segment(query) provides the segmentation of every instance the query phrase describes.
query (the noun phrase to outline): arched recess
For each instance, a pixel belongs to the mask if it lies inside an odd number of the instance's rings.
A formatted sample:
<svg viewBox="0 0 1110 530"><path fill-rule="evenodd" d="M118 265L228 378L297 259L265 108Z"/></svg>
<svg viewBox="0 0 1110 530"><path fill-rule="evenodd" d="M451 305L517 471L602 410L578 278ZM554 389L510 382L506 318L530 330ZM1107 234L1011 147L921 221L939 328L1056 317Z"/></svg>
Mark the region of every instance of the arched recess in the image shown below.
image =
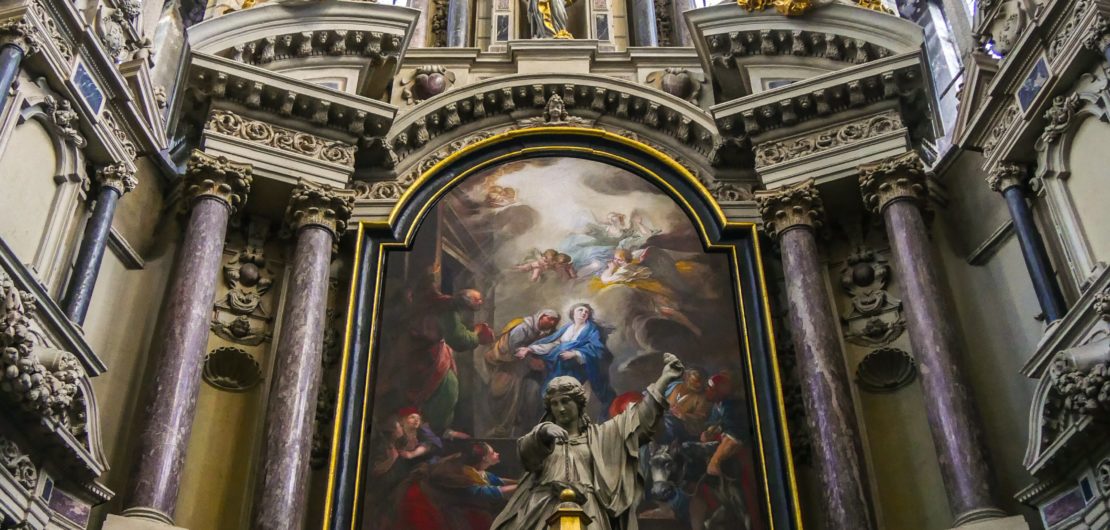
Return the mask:
<svg viewBox="0 0 1110 530"><path fill-rule="evenodd" d="M1070 280L1067 284L1073 294L1079 292L1101 265L1089 238L1100 233L1094 226L1088 226L1083 220L1068 181L1072 177L1077 155L1098 156L1089 151L1083 153L1076 144L1077 135L1082 129L1090 130L1092 125L1102 128L1109 127L1110 92L1105 74L1100 71L1095 74L1084 74L1070 92L1056 97L1045 115L1049 122L1035 145L1037 153L1037 176L1040 186L1039 195L1043 196L1053 226L1054 244L1063 254L1062 258L1068 269Z"/></svg>
<svg viewBox="0 0 1110 530"><path fill-rule="evenodd" d="M361 505L367 478L369 436L367 429L374 406L375 373L381 359L374 351L382 329L384 263L389 251L411 249L417 230L444 195L478 171L512 162L545 157L562 157L596 161L625 170L649 182L673 201L693 225L705 252L726 254L733 286L736 324L741 336L741 353L756 432L761 509L769 518L768 528L786 529L799 527L801 518L769 311L755 224L730 222L703 183L679 163L647 144L601 130L582 127L535 127L504 132L463 147L424 170L400 196L386 221L359 223L355 264L352 282L338 402L329 467L324 526L328 529L358 529L360 512L371 508Z"/></svg>

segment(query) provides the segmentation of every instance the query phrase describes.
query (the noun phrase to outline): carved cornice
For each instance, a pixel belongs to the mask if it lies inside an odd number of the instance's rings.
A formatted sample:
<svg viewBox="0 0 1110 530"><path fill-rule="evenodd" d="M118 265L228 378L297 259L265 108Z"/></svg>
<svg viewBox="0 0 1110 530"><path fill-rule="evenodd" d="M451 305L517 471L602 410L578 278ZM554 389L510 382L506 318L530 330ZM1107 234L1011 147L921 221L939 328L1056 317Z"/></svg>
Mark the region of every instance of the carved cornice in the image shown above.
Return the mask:
<svg viewBox="0 0 1110 530"><path fill-rule="evenodd" d="M263 71L221 57L193 52L191 59L189 87L201 96L215 100L232 101L254 111L274 114L275 120L295 120L333 129L358 137L383 135L392 122L396 111L395 107L378 101L338 91L271 72Z"/></svg>
<svg viewBox="0 0 1110 530"><path fill-rule="evenodd" d="M277 126L258 120L247 118L226 110L215 109L211 112L209 120L205 123L205 129L251 142L315 159L348 167L353 167L354 163L355 147L348 143L331 140L315 135Z"/></svg>
<svg viewBox="0 0 1110 530"><path fill-rule="evenodd" d="M194 150L187 164L184 185L185 204L190 206L201 198L212 198L223 203L233 212L244 203L250 190L252 179L252 167L248 164L235 163L222 156L215 157L198 150Z"/></svg>
<svg viewBox="0 0 1110 530"><path fill-rule="evenodd" d="M135 170L129 165L121 163L117 163L101 167L96 170L96 178L97 182L100 186L113 189L121 196L134 190L138 186L138 181L135 176Z"/></svg>
<svg viewBox="0 0 1110 530"><path fill-rule="evenodd" d="M924 164L915 152L909 152L876 163L861 165L859 169L860 188L865 204L871 211L880 212L889 204L898 200L911 200L924 207L927 194Z"/></svg>
<svg viewBox="0 0 1110 530"><path fill-rule="evenodd" d="M1022 166L1011 163L1002 163L993 169L985 180L992 191L999 192L1003 192L1008 189L1015 186L1021 186L1025 176L1025 170Z"/></svg>
<svg viewBox="0 0 1110 530"><path fill-rule="evenodd" d="M319 226L330 232L336 238L342 235L353 210L356 192L352 190L340 190L306 185L302 184L293 191L286 212L286 224L292 232L296 232L308 226Z"/></svg>
<svg viewBox="0 0 1110 530"><path fill-rule="evenodd" d="M703 155L708 155L714 145L713 138L717 131L702 109L684 100L628 81L600 76L575 74L545 75L524 74L503 77L458 88L430 99L398 118L388 137L390 146L401 164L407 157L423 148L437 136L474 122L499 118L503 121L507 118L517 122L541 115L552 94L559 94L569 117L593 121L610 120L634 122L672 137L675 141Z"/></svg>
<svg viewBox="0 0 1110 530"><path fill-rule="evenodd" d="M732 69L737 68L737 60L755 56L787 56L810 57L854 64L862 64L893 55L892 50L877 44L868 42L861 38L853 38L831 32L809 31L794 29L756 29L716 34L707 37L712 63L719 68Z"/></svg>
<svg viewBox="0 0 1110 530"><path fill-rule="evenodd" d="M230 49L219 54L241 63L259 66L282 60L305 58L317 56L351 56L367 58L371 65L381 65L390 60L396 62L403 43L403 36L395 34L387 34L377 31L366 31L332 30L325 29L313 31L303 31L278 35L270 35L260 39L238 43Z"/></svg>
<svg viewBox="0 0 1110 530"><path fill-rule="evenodd" d="M860 141L903 129L904 125L898 111L888 111L879 115L809 133L803 136L759 144L755 151L755 167L760 168L812 155L838 147L849 145Z"/></svg>
<svg viewBox="0 0 1110 530"><path fill-rule="evenodd" d="M822 201L814 180L810 180L771 191L760 191L755 193L755 198L760 214L764 220L764 230L773 238L777 239L790 229L807 227L814 230L820 229L824 223L824 210Z"/></svg>

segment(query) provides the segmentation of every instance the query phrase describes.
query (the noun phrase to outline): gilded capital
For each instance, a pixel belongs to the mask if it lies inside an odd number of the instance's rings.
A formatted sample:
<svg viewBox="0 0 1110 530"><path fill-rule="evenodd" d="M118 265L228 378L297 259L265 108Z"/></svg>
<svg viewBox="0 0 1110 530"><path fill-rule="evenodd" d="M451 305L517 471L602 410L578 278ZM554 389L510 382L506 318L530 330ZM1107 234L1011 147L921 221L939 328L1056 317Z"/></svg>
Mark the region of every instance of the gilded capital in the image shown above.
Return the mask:
<svg viewBox="0 0 1110 530"><path fill-rule="evenodd" d="M353 210L355 193L351 190L343 190L326 187L317 187L300 184L292 193L286 212L286 221L288 228L294 233L307 226L319 226L329 231L336 237L342 235Z"/></svg>
<svg viewBox="0 0 1110 530"><path fill-rule="evenodd" d="M134 169L122 163L116 163L101 167L96 170L96 181L101 187L115 189L120 196L132 191L137 187L138 181L136 178Z"/></svg>
<svg viewBox="0 0 1110 530"><path fill-rule="evenodd" d="M822 226L824 214L823 203L816 188L814 179L811 179L800 183L774 190L757 192L754 197L764 222L764 230L773 238L777 238L790 229L797 227L808 227L816 230Z"/></svg>
<svg viewBox="0 0 1110 530"><path fill-rule="evenodd" d="M213 156L195 149L187 164L184 186L184 197L187 205L193 205L199 198L211 197L221 201L234 211L244 203L249 193L252 180L252 168L250 164L235 163L222 156Z"/></svg>
<svg viewBox="0 0 1110 530"><path fill-rule="evenodd" d="M916 153L911 151L879 162L859 166L860 189L866 207L875 212L880 212L889 204L898 200L912 200L924 207L927 193L924 164Z"/></svg>
<svg viewBox="0 0 1110 530"><path fill-rule="evenodd" d="M1021 185L1025 172L1023 167L1012 163L1002 162L997 165L989 174L985 180L992 191L999 192L1003 192L1012 187Z"/></svg>

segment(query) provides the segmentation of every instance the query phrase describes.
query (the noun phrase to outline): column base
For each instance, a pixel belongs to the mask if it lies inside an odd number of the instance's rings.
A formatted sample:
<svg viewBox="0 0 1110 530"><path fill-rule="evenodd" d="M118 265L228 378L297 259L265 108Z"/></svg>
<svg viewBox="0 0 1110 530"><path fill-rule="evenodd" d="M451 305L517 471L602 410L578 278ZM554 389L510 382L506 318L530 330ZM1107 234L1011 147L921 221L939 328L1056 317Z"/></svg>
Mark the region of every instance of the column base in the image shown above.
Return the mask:
<svg viewBox="0 0 1110 530"><path fill-rule="evenodd" d="M1029 530L1029 526L1024 517L1019 515L1017 516L1010 516L986 520L982 520L954 527L953 530Z"/></svg>
<svg viewBox="0 0 1110 530"><path fill-rule="evenodd" d="M109 514L103 526L103 530L186 530L186 529L162 522L144 518L116 515Z"/></svg>

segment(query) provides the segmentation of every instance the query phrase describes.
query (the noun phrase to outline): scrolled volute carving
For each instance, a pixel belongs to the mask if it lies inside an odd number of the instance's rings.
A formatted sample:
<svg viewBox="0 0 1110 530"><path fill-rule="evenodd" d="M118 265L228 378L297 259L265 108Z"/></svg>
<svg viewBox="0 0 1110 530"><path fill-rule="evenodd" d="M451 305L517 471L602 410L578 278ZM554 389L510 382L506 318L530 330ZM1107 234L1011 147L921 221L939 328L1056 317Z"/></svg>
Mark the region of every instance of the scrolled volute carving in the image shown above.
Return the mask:
<svg viewBox="0 0 1110 530"><path fill-rule="evenodd" d="M286 224L291 231L295 232L308 226L319 226L331 232L334 237L340 236L346 229L347 221L350 217L354 206L355 195L354 191L312 186L301 184L293 191L286 213Z"/></svg>
<svg viewBox="0 0 1110 530"><path fill-rule="evenodd" d="M135 190L138 184L138 180L135 176L135 170L131 167L122 163L116 163L101 167L96 170L96 179L98 184L103 187L116 190L120 196Z"/></svg>
<svg viewBox="0 0 1110 530"><path fill-rule="evenodd" d="M1048 145L1055 143L1070 126L1077 112L1083 107L1084 103L1077 92L1069 95L1056 96L1051 107L1043 113L1047 123L1038 141L1039 144Z"/></svg>
<svg viewBox="0 0 1110 530"><path fill-rule="evenodd" d="M311 134L277 126L261 121L246 118L227 110L215 109L211 114L205 125L205 129L211 131L316 159L347 166L353 166L355 147L344 142L335 141Z"/></svg>
<svg viewBox="0 0 1110 530"><path fill-rule="evenodd" d="M760 191L754 195L760 213L764 221L764 229L771 237L776 239L789 229L797 227L808 227L815 230L822 227L824 214L823 203L817 190L814 179L771 191Z"/></svg>
<svg viewBox="0 0 1110 530"><path fill-rule="evenodd" d="M859 166L860 189L866 206L872 211L880 212L888 205L897 200L912 200L924 207L927 194L924 164L915 152L908 152L876 163Z"/></svg>
<svg viewBox="0 0 1110 530"><path fill-rule="evenodd" d="M202 198L212 198L221 202L234 212L245 202L252 183L252 165L232 162L224 156L213 156L195 149L187 164L184 186L184 197L189 205Z"/></svg>

